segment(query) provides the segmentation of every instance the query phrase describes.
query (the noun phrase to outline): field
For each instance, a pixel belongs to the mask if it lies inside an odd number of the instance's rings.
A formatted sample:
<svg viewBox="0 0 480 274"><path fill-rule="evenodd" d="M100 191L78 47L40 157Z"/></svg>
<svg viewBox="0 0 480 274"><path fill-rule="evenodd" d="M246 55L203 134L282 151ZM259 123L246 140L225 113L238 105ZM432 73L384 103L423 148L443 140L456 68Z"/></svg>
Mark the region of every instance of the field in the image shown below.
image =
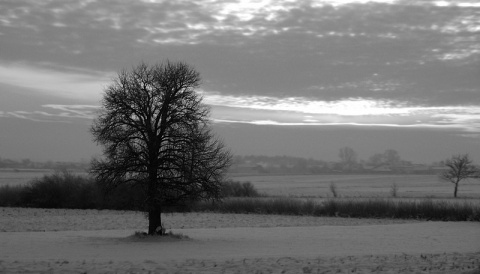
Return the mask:
<svg viewBox="0 0 480 274"><path fill-rule="evenodd" d="M175 233L183 235L183 238L144 238L132 236L136 230L145 229L146 222L141 213L116 211L2 208L0 212L0 227L4 228L0 235L0 273L373 273L478 273L473 270L480 270L480 224L476 222L427 222L400 220L363 219L323 217L201 213L167 214L163 216L166 226Z"/></svg>
<svg viewBox="0 0 480 274"><path fill-rule="evenodd" d="M36 171L15 171L8 169L10 170L1 170L0 173L0 187L5 185L9 185L13 186L18 185L22 185L27 184L27 183L35 178L41 177L45 174L48 174L52 172L48 170Z"/></svg>
<svg viewBox="0 0 480 274"><path fill-rule="evenodd" d="M440 222L412 220L269 215L249 214L185 213L164 214L162 218L167 229L182 237L145 238L134 236L135 232L146 229L147 222L142 213L127 211L17 208L0 208L0 273L480 273L480 222ZM324 199L332 196L330 185L334 182L341 200L351 196L363 198L389 197L393 182L397 185L399 199L422 199L426 197L452 200L453 186L432 175L296 175L292 176L245 176L232 178L239 181L250 181L261 193L271 196L286 196L311 199ZM480 193L480 182L472 180L461 185L458 200L479 201ZM34 177L43 175L23 172L0 173L0 184L24 184Z"/></svg>
<svg viewBox="0 0 480 274"><path fill-rule="evenodd" d="M453 196L453 185L447 182L440 180L437 175L400 175L378 174L369 175L357 174L349 175L341 174L329 175L254 175L238 176L232 175L231 178L236 181L246 182L250 182L262 193L268 196L279 196L313 198L322 198L333 197L329 187L333 183L337 189L340 197L391 197L391 190L394 183L397 188L397 194L399 197L420 198L428 197L433 198L448 198ZM0 186L5 185L19 185L26 184L35 178L39 178L46 174L52 174L53 170L32 170L26 171L0 170ZM473 179L462 181L459 188L459 197L466 198L480 198L480 181ZM87 174L84 172L75 172L75 174Z"/></svg>
<svg viewBox="0 0 480 274"><path fill-rule="evenodd" d="M262 193L268 196L281 196L311 198L322 198L333 197L330 186L333 183L336 187L339 197L360 197L364 198L379 197L391 197L391 191L394 183L397 188L397 196L405 198L453 198L453 184L440 180L438 175L339 175L297 175L275 176L268 175L264 176L237 176L232 179L244 182L249 181ZM458 197L462 198L480 198L480 180L471 179L460 182Z"/></svg>
<svg viewBox="0 0 480 274"><path fill-rule="evenodd" d="M268 196L278 196L308 198L324 198L333 197L332 193L330 189L331 184L335 184L339 197L349 198L356 197L364 198L381 197L391 197L392 186L395 184L397 189L397 197L410 198L453 198L453 184L440 180L437 175L391 175L387 174L359 175L351 175L337 174L335 175L261 175L231 176L231 179L242 182L251 182L259 192ZM35 178L39 178L46 174L52 174L53 170L27 171L0 170L0 187L4 185L22 185L26 184ZM460 184L458 196L461 198L469 198L480 199L480 180L464 180ZM87 174L84 172L75 172L75 174Z"/></svg>

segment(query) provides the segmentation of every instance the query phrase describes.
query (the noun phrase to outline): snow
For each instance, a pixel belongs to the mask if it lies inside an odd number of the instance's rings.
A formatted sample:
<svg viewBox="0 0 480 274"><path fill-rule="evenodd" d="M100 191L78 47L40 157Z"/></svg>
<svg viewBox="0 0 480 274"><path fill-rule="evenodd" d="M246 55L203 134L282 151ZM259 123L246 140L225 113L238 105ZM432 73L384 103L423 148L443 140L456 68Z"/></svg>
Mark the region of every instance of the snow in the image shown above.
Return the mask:
<svg viewBox="0 0 480 274"><path fill-rule="evenodd" d="M165 221L170 224L172 232L189 236L183 239L150 237L144 238L133 237L134 232L145 228L146 223L141 214L132 212L30 209L16 209L0 208L0 252L0 273L46 272L51 273L77 273L81 272L96 273L112 272L123 273L141 272L172 273L246 273L250 272L269 273L313 273L329 271L343 273L369 273L375 271L386 273L416 272L461 273L475 269L480 270L480 222L433 222L332 218L292 216L252 215L233 215L208 213L172 214L164 216ZM83 222L63 222L56 229L48 220L60 216L72 220L79 217ZM125 224L136 222L136 228ZM260 219L264 219L262 225L256 225ZM36 231L26 231L25 225ZM123 223L124 227L111 228ZM42 231L41 226L49 228Z"/></svg>

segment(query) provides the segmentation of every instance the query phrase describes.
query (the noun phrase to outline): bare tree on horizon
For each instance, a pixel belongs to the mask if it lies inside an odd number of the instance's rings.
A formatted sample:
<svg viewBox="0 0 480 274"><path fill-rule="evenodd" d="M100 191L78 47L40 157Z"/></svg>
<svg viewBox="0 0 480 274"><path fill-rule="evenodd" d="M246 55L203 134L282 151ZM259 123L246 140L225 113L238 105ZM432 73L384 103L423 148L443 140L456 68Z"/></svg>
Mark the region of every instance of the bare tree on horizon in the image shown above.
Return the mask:
<svg viewBox="0 0 480 274"><path fill-rule="evenodd" d="M463 155L459 155L453 156L449 159L445 161L445 166L448 168L440 175L441 179L448 181L454 184L454 197L457 197L458 188L460 181L471 178L475 177L478 173L477 168L473 164L472 160L470 159L468 153Z"/></svg>

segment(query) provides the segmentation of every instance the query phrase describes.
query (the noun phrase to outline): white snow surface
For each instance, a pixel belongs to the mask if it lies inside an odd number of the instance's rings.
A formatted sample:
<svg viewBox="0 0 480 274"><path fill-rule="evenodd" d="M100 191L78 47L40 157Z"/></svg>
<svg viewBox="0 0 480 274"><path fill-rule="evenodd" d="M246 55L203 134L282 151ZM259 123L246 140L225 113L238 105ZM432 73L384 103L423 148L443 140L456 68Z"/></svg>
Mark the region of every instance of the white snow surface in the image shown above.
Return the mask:
<svg viewBox="0 0 480 274"><path fill-rule="evenodd" d="M102 218L110 224L128 222L142 215L130 212L61 210L52 211L36 209L2 209L0 213L0 242L0 273L77 273L81 272L94 273L267 273L329 273L369 273L377 271L381 273L475 273L480 270L480 222L430 222L385 220L255 215L236 215L205 213L175 214L164 216L166 223L170 218L171 232L189 237L180 239L169 237L134 237L134 232L142 229L146 222L138 223L138 229L127 226L121 229L111 229L108 224L101 226ZM67 218L81 218L82 222L68 222L56 228L47 226L49 217L68 216ZM264 219L262 225L249 224L249 220ZM35 231L25 231L25 225ZM208 226L200 225L209 219ZM108 230L98 230L106 226Z"/></svg>

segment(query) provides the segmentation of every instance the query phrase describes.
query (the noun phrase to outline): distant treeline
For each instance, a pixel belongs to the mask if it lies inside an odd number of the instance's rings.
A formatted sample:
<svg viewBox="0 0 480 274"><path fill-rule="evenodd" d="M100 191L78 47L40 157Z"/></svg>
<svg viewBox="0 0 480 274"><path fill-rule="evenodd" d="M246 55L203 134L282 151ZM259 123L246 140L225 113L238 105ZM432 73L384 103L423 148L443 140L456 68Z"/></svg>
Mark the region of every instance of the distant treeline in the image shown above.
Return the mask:
<svg viewBox="0 0 480 274"><path fill-rule="evenodd" d="M444 161L434 162L429 165L412 163L401 159L397 151L390 149L383 152L374 154L366 160L359 160L355 151L348 147L340 148L339 157L339 161L326 161L314 159L288 156L240 155L234 156L229 172L233 173L262 174L309 174L354 173L384 173L407 174L438 174L444 169ZM55 162L51 161L43 162L37 162L25 159L19 161L0 158L0 170L16 170L20 171L41 169L56 170L73 170L88 171L90 168L90 162Z"/></svg>
<svg viewBox="0 0 480 274"><path fill-rule="evenodd" d="M244 156L234 156L232 165L229 171L232 173L241 173L250 174L254 173L261 174L333 174L346 173L363 174L378 173L401 174L439 174L444 168L444 162L438 162L429 165L417 164L402 160L398 157L391 159L387 157L383 157L383 154L376 154L367 161L354 159L349 161L340 160L336 162L287 156L260 156L256 155Z"/></svg>

